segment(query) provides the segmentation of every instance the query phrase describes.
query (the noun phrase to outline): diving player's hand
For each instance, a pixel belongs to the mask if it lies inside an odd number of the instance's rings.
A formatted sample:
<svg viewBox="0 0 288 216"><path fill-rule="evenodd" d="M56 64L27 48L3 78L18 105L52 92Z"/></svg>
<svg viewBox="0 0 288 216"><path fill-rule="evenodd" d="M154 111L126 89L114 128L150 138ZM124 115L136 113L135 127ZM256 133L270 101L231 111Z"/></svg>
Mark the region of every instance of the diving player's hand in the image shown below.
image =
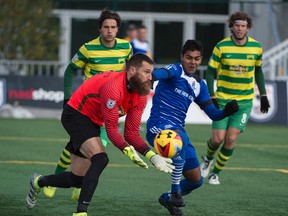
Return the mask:
<svg viewBox="0 0 288 216"><path fill-rule="evenodd" d="M124 148L123 153L134 163L138 165L143 168L148 169L148 165L141 159L136 151L133 146L128 146Z"/></svg>
<svg viewBox="0 0 288 216"><path fill-rule="evenodd" d="M226 117L231 115L235 113L239 110L239 108L238 104L236 100L231 100L233 101L228 102L225 107L223 111L225 116Z"/></svg>
<svg viewBox="0 0 288 216"><path fill-rule="evenodd" d="M260 98L260 109L261 113L268 113L268 111L270 107L270 105L268 99L266 95L262 96Z"/></svg>
<svg viewBox="0 0 288 216"><path fill-rule="evenodd" d="M161 156L155 153L151 150L150 150L146 153L145 157L149 160L151 161L151 162L156 168L157 169L165 173L172 173L172 172L175 168L176 167L171 164L173 163L172 159L168 158L161 157Z"/></svg>

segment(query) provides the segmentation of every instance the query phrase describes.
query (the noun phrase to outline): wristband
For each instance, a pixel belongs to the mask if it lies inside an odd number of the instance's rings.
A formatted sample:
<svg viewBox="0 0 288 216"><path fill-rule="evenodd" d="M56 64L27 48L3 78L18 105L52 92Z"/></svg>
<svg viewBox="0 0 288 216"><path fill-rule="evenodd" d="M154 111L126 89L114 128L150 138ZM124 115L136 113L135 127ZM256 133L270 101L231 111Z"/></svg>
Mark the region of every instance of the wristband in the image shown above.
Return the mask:
<svg viewBox="0 0 288 216"><path fill-rule="evenodd" d="M157 154L155 153L151 150L149 150L145 155L146 158L150 161L151 158L155 155Z"/></svg>

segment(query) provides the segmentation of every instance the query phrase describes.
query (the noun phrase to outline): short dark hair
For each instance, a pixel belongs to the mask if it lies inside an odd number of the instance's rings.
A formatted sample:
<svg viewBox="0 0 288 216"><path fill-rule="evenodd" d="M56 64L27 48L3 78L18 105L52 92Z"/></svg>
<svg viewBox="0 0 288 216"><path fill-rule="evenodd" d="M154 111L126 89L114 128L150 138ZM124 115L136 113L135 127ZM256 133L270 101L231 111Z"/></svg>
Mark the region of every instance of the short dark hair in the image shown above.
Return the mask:
<svg viewBox="0 0 288 216"><path fill-rule="evenodd" d="M191 40L187 40L183 46L181 53L183 55L188 51L200 51L202 57L203 55L203 46L201 42L199 41L193 40L189 39Z"/></svg>
<svg viewBox="0 0 288 216"><path fill-rule="evenodd" d="M243 12L236 12L232 14L231 14L228 20L229 25L228 23L229 28L233 27L234 24L236 20L240 20L247 21L247 26L250 30L252 27L252 20L247 13Z"/></svg>
<svg viewBox="0 0 288 216"><path fill-rule="evenodd" d="M134 55L128 60L128 61L126 66L127 70L132 66L138 68L142 66L142 62L144 61L152 65L154 64L154 62L151 58L146 55L142 53L138 53Z"/></svg>
<svg viewBox="0 0 288 216"><path fill-rule="evenodd" d="M98 26L99 30L101 28L104 21L104 20L109 19L114 19L117 23L117 27L120 28L121 24L121 19L118 13L115 12L107 8L104 8L102 11L98 21Z"/></svg>
<svg viewBox="0 0 288 216"><path fill-rule="evenodd" d="M146 29L148 28L144 25L142 24L137 27L138 31L140 29Z"/></svg>

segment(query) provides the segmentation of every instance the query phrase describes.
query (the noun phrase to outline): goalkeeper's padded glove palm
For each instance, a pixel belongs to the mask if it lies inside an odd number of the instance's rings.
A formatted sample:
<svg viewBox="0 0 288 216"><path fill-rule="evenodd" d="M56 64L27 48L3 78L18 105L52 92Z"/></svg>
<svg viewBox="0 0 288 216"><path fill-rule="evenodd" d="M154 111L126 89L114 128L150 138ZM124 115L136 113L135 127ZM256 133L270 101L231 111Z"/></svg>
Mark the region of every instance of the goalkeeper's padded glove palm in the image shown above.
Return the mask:
<svg viewBox="0 0 288 216"><path fill-rule="evenodd" d="M261 104L260 109L261 113L268 113L268 111L270 107L270 106L267 96L261 96L260 99L260 106Z"/></svg>
<svg viewBox="0 0 288 216"><path fill-rule="evenodd" d="M238 104L236 100L233 100L229 102L225 105L224 111L223 109L224 115L225 117L229 116L235 113L239 110L239 108Z"/></svg>
<svg viewBox="0 0 288 216"><path fill-rule="evenodd" d="M143 168L148 169L148 165L141 159L136 151L133 146L128 146L124 148L123 153L134 163L138 165Z"/></svg>
<svg viewBox="0 0 288 216"><path fill-rule="evenodd" d="M151 161L151 162L156 168L157 169L165 173L172 173L172 172L175 168L176 167L171 164L173 163L172 159L168 158L161 157L161 156L155 153L151 150L149 150L145 155L147 159Z"/></svg>

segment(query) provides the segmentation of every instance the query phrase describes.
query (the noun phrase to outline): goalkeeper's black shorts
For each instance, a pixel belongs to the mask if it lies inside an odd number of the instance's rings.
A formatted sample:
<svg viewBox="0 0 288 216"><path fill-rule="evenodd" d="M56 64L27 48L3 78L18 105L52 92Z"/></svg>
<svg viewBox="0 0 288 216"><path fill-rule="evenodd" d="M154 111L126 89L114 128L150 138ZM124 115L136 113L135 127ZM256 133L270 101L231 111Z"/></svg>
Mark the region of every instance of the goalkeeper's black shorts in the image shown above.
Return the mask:
<svg viewBox="0 0 288 216"><path fill-rule="evenodd" d="M79 150L80 146L87 140L90 138L95 137L100 137L100 126L92 122L89 117L86 116L77 111L73 108L67 104L66 104L61 117L61 121L63 126L70 136L70 140L67 144L65 148L66 149L72 154L85 158L81 153Z"/></svg>

